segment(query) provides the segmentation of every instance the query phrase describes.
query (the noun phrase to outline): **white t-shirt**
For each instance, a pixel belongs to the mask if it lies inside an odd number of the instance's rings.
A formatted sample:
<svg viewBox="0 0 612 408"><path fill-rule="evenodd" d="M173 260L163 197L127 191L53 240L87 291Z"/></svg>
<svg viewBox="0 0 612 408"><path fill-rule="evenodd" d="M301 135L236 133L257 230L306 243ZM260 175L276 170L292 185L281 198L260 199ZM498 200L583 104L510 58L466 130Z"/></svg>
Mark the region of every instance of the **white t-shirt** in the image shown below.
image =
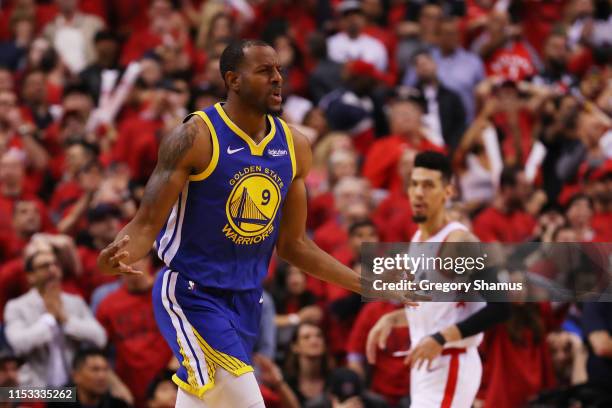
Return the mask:
<svg viewBox="0 0 612 408"><path fill-rule="evenodd" d="M388 64L388 57L386 48L379 40L366 34L360 34L357 38L353 39L343 32L340 32L327 39L328 54L329 58L334 61L339 63L343 63L354 60L362 60L375 66L380 71L386 71Z"/></svg>

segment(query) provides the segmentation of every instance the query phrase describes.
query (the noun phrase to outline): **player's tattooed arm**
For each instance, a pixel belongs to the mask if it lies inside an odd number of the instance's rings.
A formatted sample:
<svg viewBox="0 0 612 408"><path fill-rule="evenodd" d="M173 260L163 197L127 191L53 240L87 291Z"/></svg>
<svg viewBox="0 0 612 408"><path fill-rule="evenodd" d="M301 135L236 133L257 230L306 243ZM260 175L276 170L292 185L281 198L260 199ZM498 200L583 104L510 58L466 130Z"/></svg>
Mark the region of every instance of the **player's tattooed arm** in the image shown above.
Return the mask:
<svg viewBox="0 0 612 408"><path fill-rule="evenodd" d="M163 187L171 178L174 172L180 169L181 162L192 148L195 140L200 128L195 121L197 119L192 119L179 126L172 132L162 139L158 154L158 162L146 186L143 198L143 203L150 203L158 200L160 191Z"/></svg>
<svg viewBox="0 0 612 408"><path fill-rule="evenodd" d="M142 258L149 252L158 233L191 174L205 168L210 161L212 153L210 134L205 124L199 118L193 117L185 123L179 126L162 140L159 150L157 164L145 188L145 192L139 208L133 219L122 229L113 243L103 251L98 261L98 265L101 271L109 273L130 273L130 264Z"/></svg>

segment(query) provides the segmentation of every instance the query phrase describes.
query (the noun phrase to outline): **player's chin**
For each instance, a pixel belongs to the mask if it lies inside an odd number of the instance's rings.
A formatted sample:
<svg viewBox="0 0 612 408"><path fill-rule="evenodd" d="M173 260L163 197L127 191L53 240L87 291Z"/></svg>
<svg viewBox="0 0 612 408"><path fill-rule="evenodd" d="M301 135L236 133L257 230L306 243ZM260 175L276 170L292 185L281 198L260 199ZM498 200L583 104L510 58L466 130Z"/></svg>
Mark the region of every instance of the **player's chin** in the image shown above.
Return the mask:
<svg viewBox="0 0 612 408"><path fill-rule="evenodd" d="M269 104L267 107L267 113L273 116L281 116L283 111L282 104L275 105Z"/></svg>
<svg viewBox="0 0 612 408"><path fill-rule="evenodd" d="M423 223L427 220L427 216L425 214L421 213L418 213L414 212L412 218L413 222L417 223Z"/></svg>

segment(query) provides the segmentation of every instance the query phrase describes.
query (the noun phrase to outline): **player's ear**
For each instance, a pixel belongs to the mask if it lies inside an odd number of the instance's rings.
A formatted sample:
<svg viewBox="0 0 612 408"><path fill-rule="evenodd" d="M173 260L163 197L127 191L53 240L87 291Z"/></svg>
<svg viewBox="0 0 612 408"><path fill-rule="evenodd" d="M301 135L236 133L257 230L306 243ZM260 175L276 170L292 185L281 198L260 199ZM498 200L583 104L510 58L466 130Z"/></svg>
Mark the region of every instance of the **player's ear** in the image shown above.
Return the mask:
<svg viewBox="0 0 612 408"><path fill-rule="evenodd" d="M447 200L451 199L456 196L456 190L454 185L455 184L449 181L445 183L445 196Z"/></svg>
<svg viewBox="0 0 612 408"><path fill-rule="evenodd" d="M231 90L235 92L238 92L240 88L240 82L239 80L240 78L238 73L233 71L228 71L225 73L225 77L224 79L228 90Z"/></svg>

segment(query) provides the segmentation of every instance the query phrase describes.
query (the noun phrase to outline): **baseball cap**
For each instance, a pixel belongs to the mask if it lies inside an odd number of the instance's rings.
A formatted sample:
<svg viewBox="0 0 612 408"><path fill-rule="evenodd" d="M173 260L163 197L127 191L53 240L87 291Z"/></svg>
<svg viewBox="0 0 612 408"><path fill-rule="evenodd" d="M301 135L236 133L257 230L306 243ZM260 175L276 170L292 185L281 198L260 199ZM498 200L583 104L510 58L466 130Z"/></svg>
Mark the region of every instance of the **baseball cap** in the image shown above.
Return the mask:
<svg viewBox="0 0 612 408"><path fill-rule="evenodd" d="M337 397L340 402L344 401L354 396L361 395L362 391L362 385L361 380L355 372L346 368L338 368L331 373L328 382L328 389L331 394Z"/></svg>

